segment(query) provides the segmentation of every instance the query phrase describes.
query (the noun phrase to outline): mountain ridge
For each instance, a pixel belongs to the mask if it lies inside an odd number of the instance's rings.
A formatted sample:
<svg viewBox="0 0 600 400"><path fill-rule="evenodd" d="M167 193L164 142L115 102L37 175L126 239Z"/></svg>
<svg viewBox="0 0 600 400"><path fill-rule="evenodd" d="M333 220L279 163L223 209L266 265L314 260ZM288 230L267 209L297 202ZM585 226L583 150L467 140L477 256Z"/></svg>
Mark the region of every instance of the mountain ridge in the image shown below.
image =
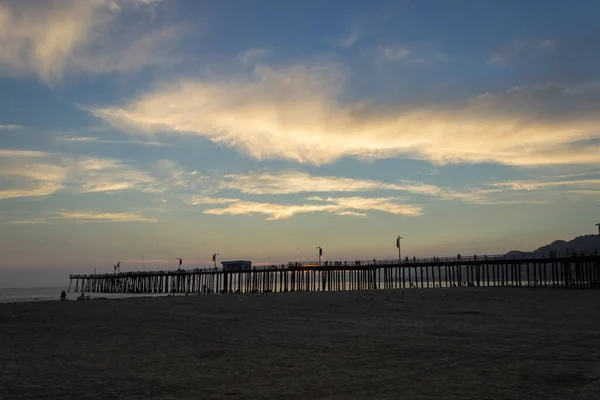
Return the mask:
<svg viewBox="0 0 600 400"><path fill-rule="evenodd" d="M506 253L506 256L536 255L546 254L548 255L551 251L559 254L563 254L567 252L583 252L587 253L596 251L600 252L600 235L596 234L590 234L575 237L575 238L569 241L561 240L556 240L549 244L540 247L533 251L525 251L513 250Z"/></svg>

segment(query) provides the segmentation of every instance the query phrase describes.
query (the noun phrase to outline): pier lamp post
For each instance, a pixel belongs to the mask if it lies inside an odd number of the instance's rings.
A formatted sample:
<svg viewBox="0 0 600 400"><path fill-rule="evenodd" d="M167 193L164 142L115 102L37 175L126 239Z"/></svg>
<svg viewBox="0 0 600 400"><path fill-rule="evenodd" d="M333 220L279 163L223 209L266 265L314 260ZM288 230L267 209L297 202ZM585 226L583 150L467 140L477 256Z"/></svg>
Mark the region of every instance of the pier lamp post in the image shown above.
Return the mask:
<svg viewBox="0 0 600 400"><path fill-rule="evenodd" d="M215 270L217 267L217 256L221 254L215 253L214 253L212 257L212 258L214 265Z"/></svg>
<svg viewBox="0 0 600 400"><path fill-rule="evenodd" d="M398 235L396 243L397 249L398 247L399 257L399 263L401 263L401 240L403 239L402 237Z"/></svg>
<svg viewBox="0 0 600 400"><path fill-rule="evenodd" d="M318 249L318 261L319 259L318 263L320 267L321 265L322 250L321 246L317 246L316 249Z"/></svg>

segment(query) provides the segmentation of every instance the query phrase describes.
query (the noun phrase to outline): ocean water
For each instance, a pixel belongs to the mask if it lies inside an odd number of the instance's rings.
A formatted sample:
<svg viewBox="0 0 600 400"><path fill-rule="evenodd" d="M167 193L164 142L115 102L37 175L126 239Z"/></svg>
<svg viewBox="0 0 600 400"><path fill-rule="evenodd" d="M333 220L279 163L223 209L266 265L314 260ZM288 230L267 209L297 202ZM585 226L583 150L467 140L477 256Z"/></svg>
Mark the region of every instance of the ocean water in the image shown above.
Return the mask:
<svg viewBox="0 0 600 400"><path fill-rule="evenodd" d="M62 287L47 287L45 288L0 288L0 303L36 302L37 301L59 301ZM166 293L149 293L139 294L117 293L84 293L92 299L106 298L109 299L116 299L138 297L157 297L173 295ZM414 289L439 288L448 288L452 286L452 283L443 281L440 287L438 281L430 280L428 286L426 279L424 282L425 287L421 288L421 281L415 281L414 278L410 281L406 280L406 289L410 290L410 283L416 284ZM74 292L66 293L68 300L76 300L81 293ZM352 290L350 283L346 282L336 290ZM281 283L278 282L271 287L277 292L282 291ZM383 281L379 281L378 286L379 289L387 289ZM234 291L237 287L237 281L234 279L231 286ZM394 289L401 289L401 282L396 282ZM543 282L536 282L537 285L530 281L530 286L538 286ZM528 283L527 281L521 281L522 286L526 287ZM486 282L482 281L480 287L487 287ZM549 281L544 285L551 287L553 282ZM185 296L185 293L176 293L177 296ZM318 286L317 291L322 290ZM465 283L462 287L466 287ZM332 291L337 291L333 288Z"/></svg>
<svg viewBox="0 0 600 400"><path fill-rule="evenodd" d="M0 288L0 303L36 302L37 301L59 301L62 287L47 287L45 288ZM122 298L158 296L165 296L168 294L128 294L112 293L108 294L102 293L86 293L86 297L88 294L92 299L97 298ZM82 293L75 293L71 292L66 294L68 300L75 300Z"/></svg>

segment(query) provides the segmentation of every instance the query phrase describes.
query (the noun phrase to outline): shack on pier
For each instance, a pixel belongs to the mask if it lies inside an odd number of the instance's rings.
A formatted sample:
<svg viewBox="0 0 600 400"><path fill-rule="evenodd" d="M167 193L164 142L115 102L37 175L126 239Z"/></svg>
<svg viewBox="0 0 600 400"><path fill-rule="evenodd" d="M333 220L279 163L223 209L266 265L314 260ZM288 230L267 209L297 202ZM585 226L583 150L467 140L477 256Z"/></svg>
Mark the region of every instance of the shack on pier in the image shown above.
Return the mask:
<svg viewBox="0 0 600 400"><path fill-rule="evenodd" d="M223 269L224 272L236 272L251 271L252 269L252 263L251 261L241 260L236 260L234 261L225 261L221 262Z"/></svg>

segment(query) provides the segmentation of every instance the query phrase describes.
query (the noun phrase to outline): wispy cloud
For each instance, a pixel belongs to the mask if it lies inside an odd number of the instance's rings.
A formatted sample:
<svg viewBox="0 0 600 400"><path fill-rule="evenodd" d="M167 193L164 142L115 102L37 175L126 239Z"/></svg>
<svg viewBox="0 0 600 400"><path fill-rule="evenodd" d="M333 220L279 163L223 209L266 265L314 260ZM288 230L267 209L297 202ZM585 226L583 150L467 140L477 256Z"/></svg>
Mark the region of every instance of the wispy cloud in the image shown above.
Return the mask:
<svg viewBox="0 0 600 400"><path fill-rule="evenodd" d="M62 218L75 220L78 222L157 222L156 218L146 217L136 213L123 212L117 213L96 212L90 211L82 211L76 212L62 211L59 213Z"/></svg>
<svg viewBox="0 0 600 400"><path fill-rule="evenodd" d="M10 224L15 225L43 225L48 223L47 219L41 218L30 218L32 219L16 220L9 221L6 223Z"/></svg>
<svg viewBox="0 0 600 400"><path fill-rule="evenodd" d="M421 45L413 47L409 47L403 44L390 44L377 47L377 57L380 61L420 67L429 67L457 60L454 58L443 52L430 49L429 46Z"/></svg>
<svg viewBox="0 0 600 400"><path fill-rule="evenodd" d="M336 38L333 42L337 45L344 48L352 47L358 41L361 36L361 31L357 29L355 29L346 34L346 35Z"/></svg>
<svg viewBox="0 0 600 400"><path fill-rule="evenodd" d="M262 214L267 216L266 220L273 220L286 219L300 213L310 213L336 210L337 206L332 205L306 204L298 205L283 205L279 204L244 201L239 200L221 208L213 208L204 210L202 213L216 215L245 215Z"/></svg>
<svg viewBox="0 0 600 400"><path fill-rule="evenodd" d="M192 196L183 200L185 203L191 205L214 204L226 204L235 203L240 201L239 199L225 198L215 198L203 196Z"/></svg>
<svg viewBox="0 0 600 400"><path fill-rule="evenodd" d="M310 200L336 204L342 210L353 209L351 210L377 211L400 215L417 216L422 215L422 208L418 206L396 203L397 199L392 197L382 198L372 198L358 197L329 197L325 198L319 197L313 197L307 198Z"/></svg>
<svg viewBox="0 0 600 400"><path fill-rule="evenodd" d="M3 124L5 125L0 124L0 131L10 131L19 130L23 128L24 127L20 125L8 124Z"/></svg>
<svg viewBox="0 0 600 400"><path fill-rule="evenodd" d="M344 211L338 212L338 215L343 216L364 217L367 217L367 214L363 213L356 212L354 211L349 211L348 210Z"/></svg>
<svg viewBox="0 0 600 400"><path fill-rule="evenodd" d="M41 197L53 194L60 190L69 190L82 193L112 192L126 190L131 190L159 193L174 188L185 186L193 187L192 183L199 178L194 171L189 172L178 167L176 163L169 161L158 161L148 167L148 171L144 171L127 163L112 159L82 157L74 158L58 154L35 151L13 150L0 150L0 179L4 181L3 187L0 191L0 199L27 197Z"/></svg>
<svg viewBox="0 0 600 400"><path fill-rule="evenodd" d="M491 186L504 189L509 189L515 191L527 191L546 190L563 189L568 191L573 190L600 190L600 179L581 179L577 180L548 181L536 180L518 180L506 182L500 182L489 185Z"/></svg>
<svg viewBox="0 0 600 400"><path fill-rule="evenodd" d="M441 191L438 198L442 200L458 200L466 203L483 205L538 204L549 204L564 201L564 195L576 196L596 194L600 194L600 179L596 178L564 180L564 178L591 174L589 172L582 174L559 175L542 179L516 180L496 182L490 183L476 187L466 187L461 190L446 189Z"/></svg>
<svg viewBox="0 0 600 400"><path fill-rule="evenodd" d="M366 9L361 9L357 14L351 13L344 16L346 28L344 33L332 38L327 39L327 42L333 45L345 48L349 48L357 44L362 38L376 34L381 30L390 25L397 24L398 13L405 8L408 1L401 0L388 3L382 6L373 4Z"/></svg>
<svg viewBox="0 0 600 400"><path fill-rule="evenodd" d="M572 193L575 187L579 190L593 190L594 180L559 182L523 181L501 182L473 186L469 185L461 188L441 187L420 182L400 181L396 183L388 183L375 180L361 180L352 178L329 176L316 176L297 171L281 171L283 172L253 173L241 175L227 175L217 181L216 186L218 190L236 190L246 194L262 196L285 195L303 193L325 193L346 192L363 193L373 191L391 191L404 192L410 195L426 196L422 201L441 200L454 200L476 205L544 204L549 203L550 199L532 198L531 193L523 193L525 188L530 190L551 187L565 189L569 184L574 187L568 190ZM324 201L333 202L343 207L353 208L351 204L360 204L360 209L367 210L380 210L377 208L365 208L365 204L373 204L371 199L366 201L364 197L336 198L325 198L314 196L307 198L312 201ZM186 200L188 204L196 205L205 204L221 204L234 203L239 200L224 198L200 197L193 197ZM350 212L339 215L355 215ZM378 205L381 199L376 199ZM352 199L358 199L358 203ZM387 203L385 207L390 208Z"/></svg>
<svg viewBox="0 0 600 400"><path fill-rule="evenodd" d="M343 67L327 65L315 66L298 65L279 69L257 67L253 76L247 79L216 81L189 80L165 85L140 97L124 106L90 109L94 114L122 128L137 132L158 132L185 135L199 135L240 150L257 159L284 159L319 165L333 162L347 156L381 158L400 156L426 160L437 164L490 162L523 166L600 163L600 148L596 142L582 147L580 142L600 138L600 87L590 86L575 88L558 85L549 85L513 88L502 92L481 94L464 101L442 105L372 106L367 102L345 104L337 100L344 88Z"/></svg>
<svg viewBox="0 0 600 400"><path fill-rule="evenodd" d="M249 49L239 54L239 58L242 64L247 65L254 65L262 58L268 54L268 49L256 48L254 49Z"/></svg>
<svg viewBox="0 0 600 400"><path fill-rule="evenodd" d="M78 161L71 170L69 176L69 181L79 187L80 191L85 193L102 192L106 192L135 189L142 191L153 191L157 180L152 176L147 173L113 160L99 159L90 158Z"/></svg>
<svg viewBox="0 0 600 400"><path fill-rule="evenodd" d="M238 199L220 199L200 198L190 198L187 203L196 205L209 204L219 204L223 207L205 209L202 213L216 215L247 215L262 214L267 216L266 220L277 220L290 218L296 214L322 212L326 212L344 216L363 217L367 215L359 211L376 211L400 215L417 216L422 214L422 209L418 206L396 203L396 198L367 198L359 197L331 198L311 197L307 199L310 203L298 204L281 204L265 202L246 201Z"/></svg>
<svg viewBox="0 0 600 400"><path fill-rule="evenodd" d="M395 61L399 60L404 59L410 55L411 51L407 47L401 46L381 46L380 51L381 56L384 60L391 61Z"/></svg>
<svg viewBox="0 0 600 400"><path fill-rule="evenodd" d="M375 180L349 178L345 177L325 176L317 176L297 171L283 171L271 173L253 173L242 175L227 175L218 183L219 189L235 189L244 193L261 195L270 194L287 194L309 192L361 192L377 190L391 190L433 195L440 192L440 188L435 186L416 182L401 181L400 183L387 183Z"/></svg>
<svg viewBox="0 0 600 400"><path fill-rule="evenodd" d="M112 140L102 139L95 137L87 137L81 136L79 137L60 137L56 138L57 141L61 141L81 143L94 143L117 144L126 144L148 146L170 146L170 144L160 142L152 141L130 140Z"/></svg>
<svg viewBox="0 0 600 400"><path fill-rule="evenodd" d="M35 158L40 158L47 157L48 153L41 151L32 150L10 149L0 149L0 156L8 158L28 157Z"/></svg>
<svg viewBox="0 0 600 400"><path fill-rule="evenodd" d="M499 67L503 67L518 59L528 58L529 59L537 57L544 53L552 50L556 46L556 41L549 39L543 39L541 40L524 40L511 42L491 55L488 61L489 64Z"/></svg>
<svg viewBox="0 0 600 400"><path fill-rule="evenodd" d="M21 150L0 150L0 178L3 182L2 189L0 189L0 199L16 198L23 197L41 197L49 195L61 189L68 174L68 168L59 164L48 163L46 159L47 155L45 152Z"/></svg>
<svg viewBox="0 0 600 400"><path fill-rule="evenodd" d="M153 26L151 19L159 2L144 0L92 0L88 1L70 0L53 1L5 0L0 6L0 69L13 73L36 73L43 81L50 82L59 80L66 70L90 72L95 73L104 72L137 70L150 65L171 65L177 58L169 51L174 47L177 30L172 27ZM123 23L123 15L127 15L128 23ZM138 23L131 23L133 17Z"/></svg>
<svg viewBox="0 0 600 400"><path fill-rule="evenodd" d="M547 198L533 198L502 189L478 188L465 188L461 191L455 190L446 191L439 196L439 200L455 200L474 205L512 205L535 204L547 204L551 202L551 200Z"/></svg>

